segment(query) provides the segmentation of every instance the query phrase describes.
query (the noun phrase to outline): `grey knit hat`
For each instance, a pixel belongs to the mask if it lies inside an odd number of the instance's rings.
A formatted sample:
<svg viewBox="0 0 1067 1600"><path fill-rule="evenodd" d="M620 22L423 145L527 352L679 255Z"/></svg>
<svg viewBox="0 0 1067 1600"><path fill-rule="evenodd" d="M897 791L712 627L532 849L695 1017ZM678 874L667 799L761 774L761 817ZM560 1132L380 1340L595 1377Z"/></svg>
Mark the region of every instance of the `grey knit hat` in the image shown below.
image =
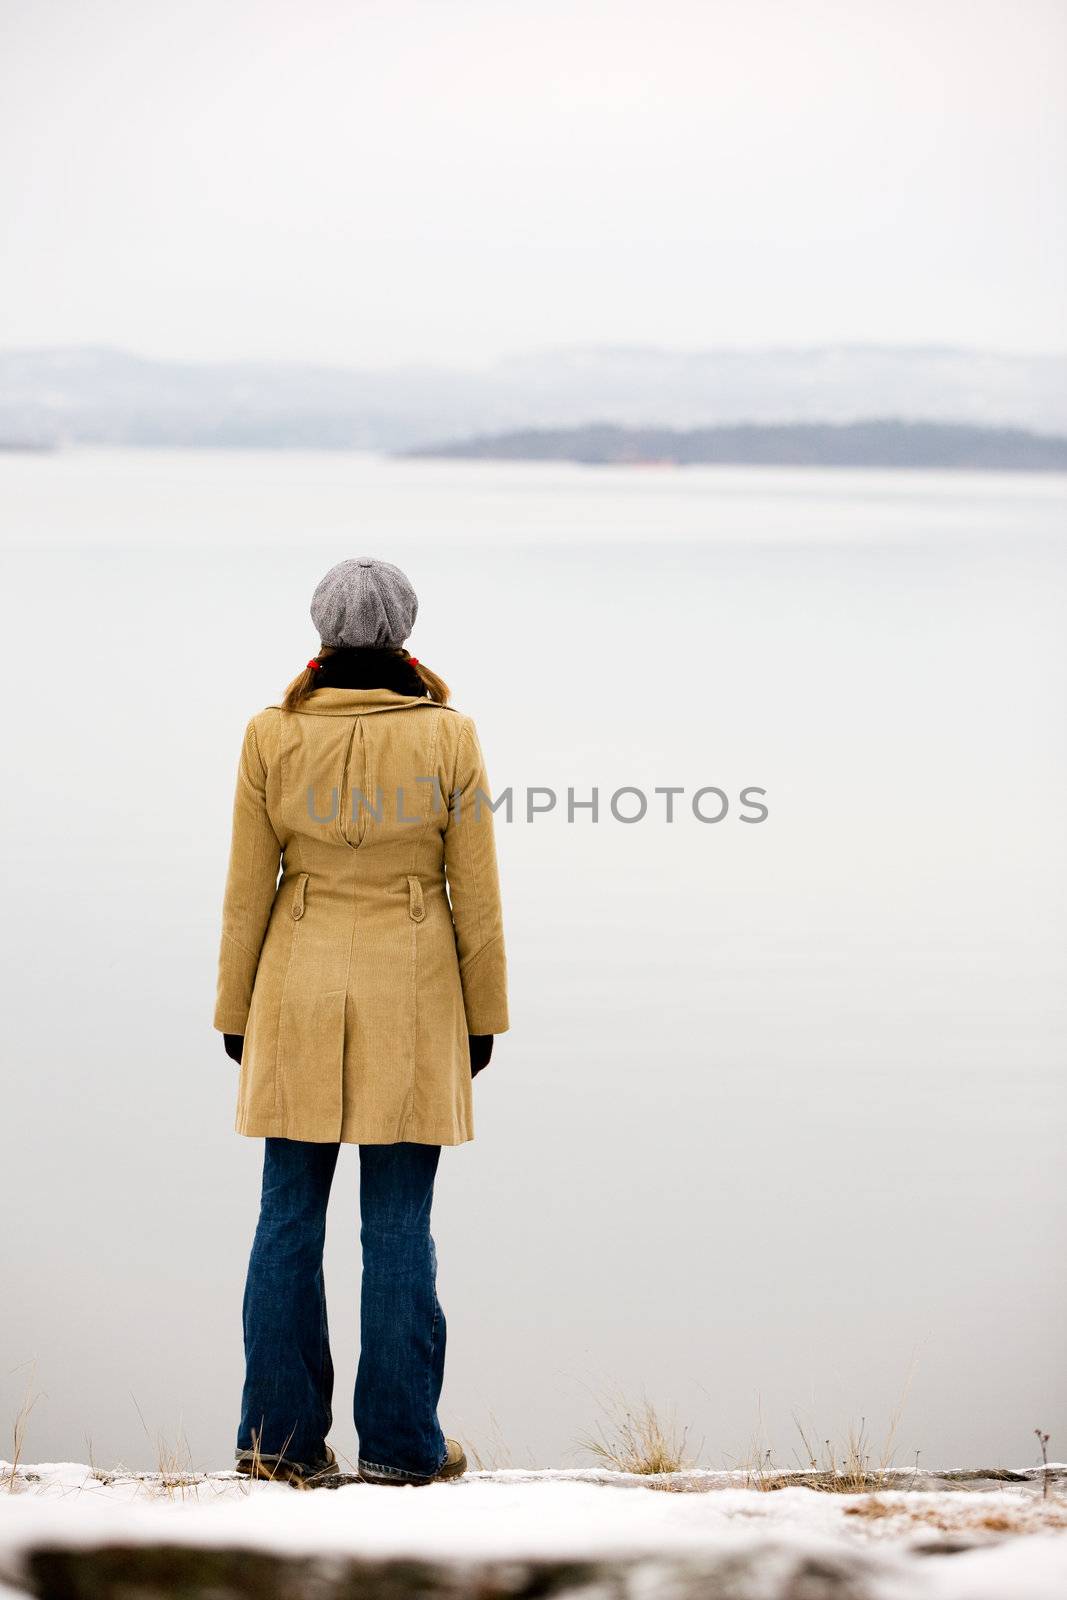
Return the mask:
<svg viewBox="0 0 1067 1600"><path fill-rule="evenodd" d="M414 589L403 572L391 563L369 557L345 559L330 569L315 589L310 608L311 617L324 647L400 647L410 635L417 616L418 602Z"/></svg>

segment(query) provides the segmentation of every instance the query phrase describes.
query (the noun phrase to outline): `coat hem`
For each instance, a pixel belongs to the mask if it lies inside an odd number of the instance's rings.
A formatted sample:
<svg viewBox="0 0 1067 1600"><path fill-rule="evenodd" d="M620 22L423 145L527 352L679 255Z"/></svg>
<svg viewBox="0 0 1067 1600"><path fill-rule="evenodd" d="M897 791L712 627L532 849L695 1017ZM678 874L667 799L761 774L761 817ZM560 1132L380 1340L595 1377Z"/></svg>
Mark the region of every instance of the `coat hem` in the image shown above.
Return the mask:
<svg viewBox="0 0 1067 1600"><path fill-rule="evenodd" d="M293 1131L284 1121L249 1119L235 1123L235 1132L242 1136L253 1138L271 1137L288 1139L296 1142L389 1145L400 1143L410 1143L450 1147L473 1141L474 1132L451 1130L448 1136L418 1129L406 1134L403 1139L397 1138L395 1132L378 1128L359 1132L343 1129L337 1137L324 1137L320 1134Z"/></svg>

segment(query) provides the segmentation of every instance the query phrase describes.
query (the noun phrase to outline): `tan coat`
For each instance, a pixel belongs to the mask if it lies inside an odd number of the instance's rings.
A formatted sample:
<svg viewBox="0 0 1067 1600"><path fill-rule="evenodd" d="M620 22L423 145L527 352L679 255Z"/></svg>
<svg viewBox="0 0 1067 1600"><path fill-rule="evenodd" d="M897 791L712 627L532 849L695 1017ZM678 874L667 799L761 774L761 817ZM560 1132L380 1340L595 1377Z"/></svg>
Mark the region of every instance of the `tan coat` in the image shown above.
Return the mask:
<svg viewBox="0 0 1067 1600"><path fill-rule="evenodd" d="M468 1034L497 1034L508 1029L505 959L491 809L476 797L490 794L474 723L455 710L383 689L320 688L294 714L269 706L248 723L239 765L219 967L215 1029L245 1036L236 1118L238 1133L321 1142L458 1144L474 1137Z"/></svg>

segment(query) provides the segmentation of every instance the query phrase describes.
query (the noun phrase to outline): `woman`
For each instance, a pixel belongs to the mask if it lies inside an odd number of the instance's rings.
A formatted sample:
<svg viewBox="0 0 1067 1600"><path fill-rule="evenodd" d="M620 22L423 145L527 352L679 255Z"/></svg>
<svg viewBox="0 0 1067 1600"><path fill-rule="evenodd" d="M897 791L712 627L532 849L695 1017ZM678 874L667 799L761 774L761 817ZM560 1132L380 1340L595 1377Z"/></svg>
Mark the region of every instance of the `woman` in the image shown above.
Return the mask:
<svg viewBox="0 0 1067 1600"><path fill-rule="evenodd" d="M238 1471L305 1484L337 1469L328 1435L333 1381L322 1266L326 1207L340 1143L359 1144L362 1263L361 1350L354 1399L361 1478L378 1484L422 1484L460 1475L467 1465L461 1446L443 1436L436 1411L443 1375L446 1324L436 1293L430 1211L440 1148L472 1138L472 1076L488 1062L494 1035L507 1030L506 969L488 784L473 721L447 706L448 687L403 648L417 615L417 596L403 573L387 562L364 558L340 562L317 585L310 609L322 646L283 698L248 723L238 771L214 1024L241 1068L236 1131L266 1140L262 1200L244 1297L246 1375L237 1447Z"/></svg>

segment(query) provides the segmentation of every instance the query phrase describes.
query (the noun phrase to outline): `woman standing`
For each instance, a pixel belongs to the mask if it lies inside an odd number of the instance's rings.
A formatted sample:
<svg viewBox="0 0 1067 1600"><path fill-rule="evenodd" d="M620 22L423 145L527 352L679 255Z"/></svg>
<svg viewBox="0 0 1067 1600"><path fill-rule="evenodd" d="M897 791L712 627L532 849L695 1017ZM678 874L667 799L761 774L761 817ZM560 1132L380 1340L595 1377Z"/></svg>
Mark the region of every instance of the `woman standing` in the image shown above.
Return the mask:
<svg viewBox="0 0 1067 1600"><path fill-rule="evenodd" d="M436 1293L430 1211L440 1148L473 1138L471 1077L488 1062L494 1035L507 1030L506 969L488 782L472 720L447 706L448 686L403 649L418 612L416 595L405 575L389 563L362 557L333 566L315 590L310 611L323 644L282 700L253 717L246 730L238 771L214 1024L241 1068L235 1128L265 1141L262 1199L244 1297L245 1384L237 1445L238 1471L306 1483L337 1468L328 1444L333 1380L322 1265L326 1211L339 1145L359 1144L362 1276L361 1343L354 1401L361 1478L374 1483L424 1484L465 1471L462 1447L442 1434L436 1410L444 1373L445 1321Z"/></svg>

